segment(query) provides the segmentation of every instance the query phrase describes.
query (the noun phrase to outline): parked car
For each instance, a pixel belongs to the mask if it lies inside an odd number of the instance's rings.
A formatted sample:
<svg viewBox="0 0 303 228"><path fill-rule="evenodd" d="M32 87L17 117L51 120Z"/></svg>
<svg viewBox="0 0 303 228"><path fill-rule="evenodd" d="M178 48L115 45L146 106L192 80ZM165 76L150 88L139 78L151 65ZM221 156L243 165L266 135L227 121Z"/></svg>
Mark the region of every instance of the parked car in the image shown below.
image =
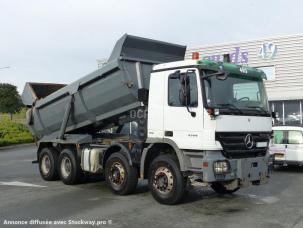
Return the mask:
<svg viewBox="0 0 303 228"><path fill-rule="evenodd" d="M269 151L272 158L273 165L285 165L283 166L292 165L298 165L303 166L303 127L291 126L278 126L273 128L274 136L271 143Z"/></svg>

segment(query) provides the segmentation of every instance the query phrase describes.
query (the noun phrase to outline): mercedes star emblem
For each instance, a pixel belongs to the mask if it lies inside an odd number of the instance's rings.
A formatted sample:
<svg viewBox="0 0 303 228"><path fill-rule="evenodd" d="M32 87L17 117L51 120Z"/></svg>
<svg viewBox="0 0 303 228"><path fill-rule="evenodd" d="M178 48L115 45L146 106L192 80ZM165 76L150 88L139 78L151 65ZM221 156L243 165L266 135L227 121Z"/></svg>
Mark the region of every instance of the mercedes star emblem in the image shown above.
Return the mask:
<svg viewBox="0 0 303 228"><path fill-rule="evenodd" d="M248 149L253 149L251 148L255 145L254 144L253 138L251 134L247 134L244 140L244 142L245 144Z"/></svg>

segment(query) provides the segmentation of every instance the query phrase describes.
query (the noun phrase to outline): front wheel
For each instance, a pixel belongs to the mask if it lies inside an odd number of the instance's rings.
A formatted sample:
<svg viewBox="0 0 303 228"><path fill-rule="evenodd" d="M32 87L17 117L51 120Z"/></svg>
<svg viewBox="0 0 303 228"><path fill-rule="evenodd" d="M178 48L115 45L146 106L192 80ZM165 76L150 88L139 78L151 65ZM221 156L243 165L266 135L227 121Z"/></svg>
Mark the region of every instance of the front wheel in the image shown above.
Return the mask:
<svg viewBox="0 0 303 228"><path fill-rule="evenodd" d="M125 156L121 153L117 152L118 153L113 153L108 159L105 166L105 176L107 184L113 193L120 195L124 195L129 194L134 192L137 186L138 180L138 172L136 168L130 165L128 161Z"/></svg>
<svg viewBox="0 0 303 228"><path fill-rule="evenodd" d="M227 194L231 194L239 190L241 188L237 187L231 190L226 188L224 185L225 184L219 183L213 183L211 186L212 189L217 193L221 195Z"/></svg>
<svg viewBox="0 0 303 228"><path fill-rule="evenodd" d="M160 203L170 205L178 203L181 201L184 195L186 187L186 178L183 177L179 167L177 159L171 155L161 155L155 159L152 163L149 172L149 188L153 197Z"/></svg>

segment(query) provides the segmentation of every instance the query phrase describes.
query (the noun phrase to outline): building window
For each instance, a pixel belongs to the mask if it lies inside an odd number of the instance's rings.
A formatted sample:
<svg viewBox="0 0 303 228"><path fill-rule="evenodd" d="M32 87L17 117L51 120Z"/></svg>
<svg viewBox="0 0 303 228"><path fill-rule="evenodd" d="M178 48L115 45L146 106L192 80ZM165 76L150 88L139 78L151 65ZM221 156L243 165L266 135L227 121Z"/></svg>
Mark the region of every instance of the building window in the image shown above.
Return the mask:
<svg viewBox="0 0 303 228"><path fill-rule="evenodd" d="M298 126L302 125L303 121L302 114L302 108L303 100L289 100L287 101L273 101L269 102L271 107L272 111L276 113L276 117L277 117L274 121L274 125L287 125Z"/></svg>
<svg viewBox="0 0 303 228"><path fill-rule="evenodd" d="M282 117L284 116L283 109L283 102L281 101L273 101L275 102L270 102L270 107L272 108L272 112L275 112L276 114L276 119L274 119L274 125L283 125L284 118Z"/></svg>
<svg viewBox="0 0 303 228"><path fill-rule="evenodd" d="M301 114L300 107L300 101L298 100L295 100L291 101L284 101L284 116L285 120L284 121L285 125L300 125L301 123L301 117L300 112Z"/></svg>
<svg viewBox="0 0 303 228"><path fill-rule="evenodd" d="M263 70L266 75L268 81L269 80L275 80L275 67L273 66L268 66L264 67L260 67L257 69Z"/></svg>

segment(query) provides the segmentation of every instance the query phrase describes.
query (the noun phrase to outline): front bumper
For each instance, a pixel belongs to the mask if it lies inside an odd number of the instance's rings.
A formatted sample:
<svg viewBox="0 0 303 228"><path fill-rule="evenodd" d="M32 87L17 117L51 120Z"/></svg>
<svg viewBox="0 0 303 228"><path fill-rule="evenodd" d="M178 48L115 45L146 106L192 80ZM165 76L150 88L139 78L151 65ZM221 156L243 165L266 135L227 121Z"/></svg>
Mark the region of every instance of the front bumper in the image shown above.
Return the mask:
<svg viewBox="0 0 303 228"><path fill-rule="evenodd" d="M268 182L269 172L268 164L269 162L269 156L247 158L231 159L227 159L222 155L221 151L204 151L201 157L199 162L194 162L200 164L200 169L191 170L197 175L200 175L202 181L207 183L218 182L230 182L238 179L240 186L247 186L251 183L256 184L264 184ZM213 167L214 162L223 160L228 161L230 165L229 172L222 174L216 174ZM198 160L198 157L194 158Z"/></svg>
<svg viewBox="0 0 303 228"><path fill-rule="evenodd" d="M286 161L285 156L284 154L282 158L276 158L277 153L272 153L270 156L269 161L270 165L279 165L286 166L290 165L297 166L303 166L303 160L287 160ZM280 154L279 152L278 154Z"/></svg>
<svg viewBox="0 0 303 228"><path fill-rule="evenodd" d="M272 163L274 165L281 165L285 166L289 165L298 166L303 166L303 161L299 161L287 160L273 160Z"/></svg>

